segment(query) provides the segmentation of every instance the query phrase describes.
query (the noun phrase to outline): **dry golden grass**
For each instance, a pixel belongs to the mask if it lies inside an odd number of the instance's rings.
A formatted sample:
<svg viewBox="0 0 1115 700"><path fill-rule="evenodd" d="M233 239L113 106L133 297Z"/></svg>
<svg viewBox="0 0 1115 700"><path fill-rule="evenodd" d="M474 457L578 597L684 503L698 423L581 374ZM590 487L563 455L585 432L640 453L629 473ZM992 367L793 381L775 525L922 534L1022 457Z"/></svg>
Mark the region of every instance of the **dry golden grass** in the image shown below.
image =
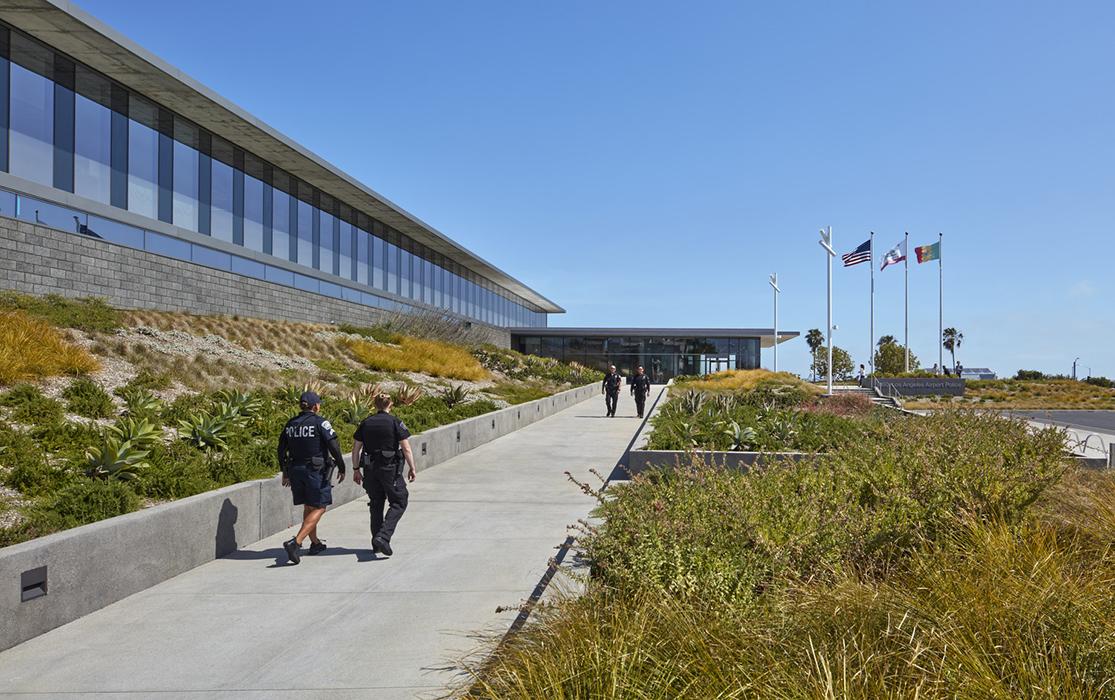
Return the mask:
<svg viewBox="0 0 1115 700"><path fill-rule="evenodd" d="M777 373L762 369L753 370L730 370L707 375L700 379L679 382L679 388L707 391L750 391L760 386L789 386L803 391L810 395L818 395L823 392L819 387L803 381L791 374L784 372Z"/></svg>
<svg viewBox="0 0 1115 700"><path fill-rule="evenodd" d="M230 316L200 316L171 312L145 311L131 311L123 313L122 321L125 326L147 326L163 330L178 330L197 335L214 335L225 339L249 350L262 349L286 355L345 362L349 360L341 344L317 337L318 333L336 331L332 325L269 320Z"/></svg>
<svg viewBox="0 0 1115 700"><path fill-rule="evenodd" d="M80 374L94 371L99 368L97 361L83 349L67 342L59 332L44 321L35 319L20 311L0 312L0 384L10 384L15 382L41 379L45 377L66 374Z"/></svg>
<svg viewBox="0 0 1115 700"><path fill-rule="evenodd" d="M396 372L417 372L433 376L472 381L478 381L488 378L489 374L472 354L462 347L438 341L402 336L398 345L386 345L363 341L349 340L346 344L356 359L372 370Z"/></svg>
<svg viewBox="0 0 1115 700"><path fill-rule="evenodd" d="M1019 380L1008 379L1004 380L983 380L967 381L965 397L953 399L945 398L937 399L930 397L918 399L905 403L908 408L939 408L945 405L955 405L963 407L1024 409L1115 409L1115 390L1072 380Z"/></svg>

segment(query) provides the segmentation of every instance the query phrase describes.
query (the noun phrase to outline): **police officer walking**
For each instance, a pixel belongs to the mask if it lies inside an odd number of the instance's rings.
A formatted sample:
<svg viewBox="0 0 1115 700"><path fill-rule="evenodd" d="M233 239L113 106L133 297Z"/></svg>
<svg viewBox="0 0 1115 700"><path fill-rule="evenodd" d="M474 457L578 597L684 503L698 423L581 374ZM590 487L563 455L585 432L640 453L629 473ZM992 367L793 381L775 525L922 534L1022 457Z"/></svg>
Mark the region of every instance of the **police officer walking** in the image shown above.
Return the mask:
<svg viewBox="0 0 1115 700"><path fill-rule="evenodd" d="M393 552L390 543L396 527L407 507L409 495L405 481L414 482L416 475L416 469L409 441L410 434L403 421L391 414L392 400L387 394L379 394L373 399L377 413L364 419L355 432L352 456L354 467L354 483L363 485L369 496L370 520L373 552L390 556ZM406 481L402 478L402 469L404 458L407 468ZM389 508L384 515L385 500Z"/></svg>
<svg viewBox="0 0 1115 700"><path fill-rule="evenodd" d="M294 505L304 505L303 522L297 534L283 545L290 563L299 564L301 557L301 545L307 537L311 540L310 554L315 555L327 549L325 543L318 537L317 526L328 505L332 504L331 477L333 468L339 469L338 484L345 479L345 465L336 434L329 421L319 415L321 399L315 392L307 391L300 396L300 413L288 421L279 437L278 460L282 470L282 484L291 488Z"/></svg>
<svg viewBox="0 0 1115 700"><path fill-rule="evenodd" d="M638 417L643 419L646 398L649 393L651 385L649 377L645 374L644 367L639 366L632 380L631 387L631 392L635 399Z"/></svg>
<svg viewBox="0 0 1115 700"><path fill-rule="evenodd" d="M609 418L615 416L622 379L618 373L615 365L610 365L609 369L604 378L602 386L602 392L606 397L606 414Z"/></svg>

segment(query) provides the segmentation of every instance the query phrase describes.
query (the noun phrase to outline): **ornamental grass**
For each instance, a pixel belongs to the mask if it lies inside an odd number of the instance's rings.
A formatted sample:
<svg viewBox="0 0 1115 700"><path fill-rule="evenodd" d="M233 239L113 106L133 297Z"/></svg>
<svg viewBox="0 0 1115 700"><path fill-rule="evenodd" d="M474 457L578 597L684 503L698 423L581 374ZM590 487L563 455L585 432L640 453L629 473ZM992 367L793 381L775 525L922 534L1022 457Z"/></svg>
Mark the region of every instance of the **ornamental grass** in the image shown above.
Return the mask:
<svg viewBox="0 0 1115 700"><path fill-rule="evenodd" d="M66 341L60 333L48 323L33 317L22 311L0 312L0 384L8 385L19 382L36 380L50 376L83 374L95 371L100 367L95 359L85 350Z"/></svg>
<svg viewBox="0 0 1115 700"><path fill-rule="evenodd" d="M347 340L346 345L356 359L370 369L391 372L416 372L438 377L470 381L480 381L488 378L489 374L475 357L464 347L440 341L417 338L409 336L399 336L397 344L382 344L359 340Z"/></svg>
<svg viewBox="0 0 1115 700"><path fill-rule="evenodd" d="M758 389L769 389L783 387L801 392L807 396L819 396L823 391L820 387L804 381L787 372L772 372L761 368L751 370L729 370L706 375L698 379L682 379L675 382L679 390L748 392Z"/></svg>
<svg viewBox="0 0 1115 700"><path fill-rule="evenodd" d="M1059 431L1030 432L1024 425L991 415L951 412L923 419L898 417L859 443L844 445L812 463L780 462L746 474L694 465L642 475L599 494L601 524L587 529L579 543L594 572L583 595L540 608L529 625L472 667L471 698L920 698L1115 697L1115 475L1079 470L1065 463Z"/></svg>

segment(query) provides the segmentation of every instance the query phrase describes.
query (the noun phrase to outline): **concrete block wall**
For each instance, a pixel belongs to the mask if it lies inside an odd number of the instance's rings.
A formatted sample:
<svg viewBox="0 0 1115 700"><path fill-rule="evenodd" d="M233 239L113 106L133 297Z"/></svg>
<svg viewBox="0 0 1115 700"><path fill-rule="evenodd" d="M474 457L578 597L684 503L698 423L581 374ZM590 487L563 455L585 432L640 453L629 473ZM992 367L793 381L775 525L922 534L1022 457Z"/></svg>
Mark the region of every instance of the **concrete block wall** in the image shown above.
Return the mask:
<svg viewBox="0 0 1115 700"><path fill-rule="evenodd" d="M237 549L292 526L301 521L301 507L292 507L289 490L276 478L247 482L0 549L0 650L6 649ZM411 439L418 469L426 469L596 395L600 391L596 383L421 433ZM45 565L47 569L47 595L22 602L21 574ZM356 500L365 493L348 478L334 489L334 507Z"/></svg>
<svg viewBox="0 0 1115 700"><path fill-rule="evenodd" d="M183 312L204 315L235 315L276 320L371 325L385 320L385 312L368 306L231 273L86 236L71 233L0 216L0 287L35 295L56 294L68 297L99 296L115 307ZM510 348L510 335L507 330L476 323L473 327L486 331L492 344Z"/></svg>

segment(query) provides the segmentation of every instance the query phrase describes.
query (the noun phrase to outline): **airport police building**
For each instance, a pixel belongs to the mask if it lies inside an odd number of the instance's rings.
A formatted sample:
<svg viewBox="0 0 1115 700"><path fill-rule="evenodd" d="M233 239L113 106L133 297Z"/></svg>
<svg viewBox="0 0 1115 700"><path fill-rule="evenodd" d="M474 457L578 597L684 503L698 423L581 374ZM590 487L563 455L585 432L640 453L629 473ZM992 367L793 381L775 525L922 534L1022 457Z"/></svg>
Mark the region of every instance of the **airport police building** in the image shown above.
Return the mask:
<svg viewBox="0 0 1115 700"><path fill-rule="evenodd" d="M4 287L24 292L104 297L116 306L312 321L374 323L388 313L426 312L442 314L487 330L492 342L510 347L513 330L546 329L548 314L564 312L561 307L70 4L53 0L4 0L0 2L0 243L5 248L0 267ZM769 331L755 330L748 345L733 331L733 345L706 344L719 356L732 355L732 366L758 366L758 343L773 337Z"/></svg>

